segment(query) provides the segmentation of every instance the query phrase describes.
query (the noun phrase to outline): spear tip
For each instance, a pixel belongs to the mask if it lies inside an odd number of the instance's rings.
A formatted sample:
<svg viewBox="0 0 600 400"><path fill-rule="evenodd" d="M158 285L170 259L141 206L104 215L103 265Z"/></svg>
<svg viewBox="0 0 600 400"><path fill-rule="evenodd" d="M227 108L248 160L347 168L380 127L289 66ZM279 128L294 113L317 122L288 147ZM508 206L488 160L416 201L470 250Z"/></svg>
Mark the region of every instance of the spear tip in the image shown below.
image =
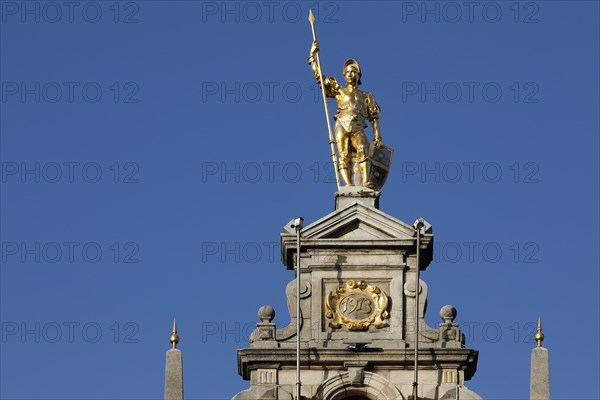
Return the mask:
<svg viewBox="0 0 600 400"><path fill-rule="evenodd" d="M309 14L308 19L311 25L314 24L314 15L312 11L312 8L309 8Z"/></svg>

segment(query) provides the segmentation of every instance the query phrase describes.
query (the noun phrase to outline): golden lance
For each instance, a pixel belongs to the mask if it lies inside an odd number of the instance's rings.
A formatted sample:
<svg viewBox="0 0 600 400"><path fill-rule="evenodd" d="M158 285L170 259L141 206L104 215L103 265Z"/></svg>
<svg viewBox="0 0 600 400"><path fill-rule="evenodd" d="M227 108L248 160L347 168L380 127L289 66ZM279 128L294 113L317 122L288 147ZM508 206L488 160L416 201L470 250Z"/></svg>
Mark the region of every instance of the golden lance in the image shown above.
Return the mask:
<svg viewBox="0 0 600 400"><path fill-rule="evenodd" d="M331 153L333 165L335 172L336 181L338 192L340 188L340 183L338 171L338 166L334 143L335 143L330 123L330 118L328 109L327 104L326 96L322 74L321 69L321 65L319 56L319 52L316 52L316 59L319 78L324 104L326 118L329 137L329 141L331 148ZM312 31L313 39L316 42L316 35L314 23L315 19L313 14L312 9L309 9L309 15L308 19L310 23Z"/></svg>

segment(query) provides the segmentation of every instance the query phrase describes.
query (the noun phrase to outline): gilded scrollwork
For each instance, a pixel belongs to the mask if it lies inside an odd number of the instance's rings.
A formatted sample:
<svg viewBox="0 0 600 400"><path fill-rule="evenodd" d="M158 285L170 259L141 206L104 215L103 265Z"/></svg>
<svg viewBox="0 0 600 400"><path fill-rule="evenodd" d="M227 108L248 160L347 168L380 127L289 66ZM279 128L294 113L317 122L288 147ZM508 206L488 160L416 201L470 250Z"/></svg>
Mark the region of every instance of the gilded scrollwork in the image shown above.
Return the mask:
<svg viewBox="0 0 600 400"><path fill-rule="evenodd" d="M353 331L358 330L367 330L371 325L379 329L388 326L385 320L389 318L389 314L387 310L388 304L388 296L376 286L367 284L364 280L349 280L343 285L332 291L327 294L325 299L326 311L326 317L333 320L329 323L330 327L336 329L344 326L349 330Z"/></svg>

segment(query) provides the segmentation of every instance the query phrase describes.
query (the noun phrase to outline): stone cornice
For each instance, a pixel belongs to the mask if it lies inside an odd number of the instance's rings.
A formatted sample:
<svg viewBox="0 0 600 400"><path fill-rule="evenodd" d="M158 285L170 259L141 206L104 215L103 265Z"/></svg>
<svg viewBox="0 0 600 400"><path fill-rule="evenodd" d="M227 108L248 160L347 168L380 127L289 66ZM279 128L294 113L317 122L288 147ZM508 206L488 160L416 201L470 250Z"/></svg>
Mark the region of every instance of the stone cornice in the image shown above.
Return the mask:
<svg viewBox="0 0 600 400"><path fill-rule="evenodd" d="M366 348L360 350L346 349L320 349L313 348L301 351L301 363L304 369L320 369L324 368L345 370L348 361L366 363L368 370L376 370L380 368L406 370L411 370L414 365L414 351L410 349L390 349ZM471 379L476 370L478 355L478 350L462 348L429 348L419 350L419 369L428 370L433 370L445 368L460 369L464 370L465 381ZM296 358L295 349L278 348L262 349L241 349L237 351L238 367L238 373L246 380L250 380L250 371L261 368L273 368L273 364L282 369L295 368Z"/></svg>

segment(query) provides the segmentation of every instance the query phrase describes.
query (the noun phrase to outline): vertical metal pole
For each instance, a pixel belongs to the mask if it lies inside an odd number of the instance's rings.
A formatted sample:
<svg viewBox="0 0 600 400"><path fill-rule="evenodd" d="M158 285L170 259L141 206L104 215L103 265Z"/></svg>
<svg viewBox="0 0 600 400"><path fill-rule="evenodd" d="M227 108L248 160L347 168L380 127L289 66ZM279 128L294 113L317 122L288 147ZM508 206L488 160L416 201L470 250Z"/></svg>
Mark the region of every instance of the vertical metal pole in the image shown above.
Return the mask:
<svg viewBox="0 0 600 400"><path fill-rule="evenodd" d="M297 238L297 247L296 270L296 301L297 303L296 314L296 382L297 389L296 390L296 400L301 400L301 390L300 367L300 315L301 311L300 306L301 276L300 263L300 252L301 250L300 235L302 227L302 218L298 218L295 223L294 226L296 230Z"/></svg>
<svg viewBox="0 0 600 400"><path fill-rule="evenodd" d="M340 185L339 172L337 158L334 145L335 143L331 127L331 120L329 114L325 89L325 85L323 81L319 54L317 51L316 58L317 67L319 78L319 82L323 98L328 130L328 135L331 151L332 160L335 173L337 188L338 192L340 189ZM313 37L313 41L316 41L316 32L314 24L314 16L311 9L309 9L309 21L311 25L312 33Z"/></svg>
<svg viewBox="0 0 600 400"><path fill-rule="evenodd" d="M421 230L422 222L418 221L416 225L417 234L416 243L416 273L415 296L415 319L414 358L414 371L413 394L413 400L417 400L418 378L418 371L419 327L419 306L420 272L420 248Z"/></svg>

